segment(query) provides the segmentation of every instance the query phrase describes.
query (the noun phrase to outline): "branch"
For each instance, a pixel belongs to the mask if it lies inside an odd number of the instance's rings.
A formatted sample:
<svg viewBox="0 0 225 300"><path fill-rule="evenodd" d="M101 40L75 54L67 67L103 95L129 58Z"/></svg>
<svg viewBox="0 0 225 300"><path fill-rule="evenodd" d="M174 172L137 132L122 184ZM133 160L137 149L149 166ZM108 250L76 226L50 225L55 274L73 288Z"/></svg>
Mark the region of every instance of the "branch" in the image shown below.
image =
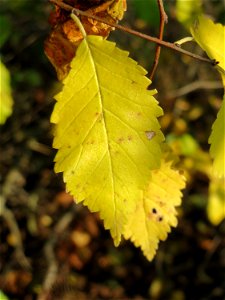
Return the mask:
<svg viewBox="0 0 225 300"><path fill-rule="evenodd" d="M168 96L169 99L173 98L177 98L185 95L196 90L201 89L223 89L223 86L221 82L219 81L195 81L180 88L180 89L170 92Z"/></svg>
<svg viewBox="0 0 225 300"><path fill-rule="evenodd" d="M218 64L214 59L212 60L192 53L179 47L172 43L161 40L158 38L150 36L129 28L108 21L103 18L98 17L91 14L85 11L82 11L62 2L59 0L50 0L48 1L60 7L65 10L70 11L76 14L77 15L85 16L86 17L91 18L99 22L104 23L112 27L114 27L125 32L129 33L159 45L184 54L194 59L202 61L210 64L214 66Z"/></svg>
<svg viewBox="0 0 225 300"><path fill-rule="evenodd" d="M159 9L160 17L160 25L159 38L161 41L163 40L164 26L166 22L167 24L168 18L165 12L163 4L163 0L157 0ZM158 65L161 50L161 46L159 45L157 45L156 49L154 62L149 76L151 80L152 80Z"/></svg>
<svg viewBox="0 0 225 300"><path fill-rule="evenodd" d="M1 207L1 211L0 213L7 223L11 234L16 238L15 249L15 254L18 261L24 268L30 269L31 267L30 263L24 252L24 249L21 235L20 230L18 226L17 222L14 215L10 209L5 206L5 203L6 201L4 196L0 196Z"/></svg>
<svg viewBox="0 0 225 300"><path fill-rule="evenodd" d="M43 284L43 287L41 292L38 298L38 300L44 300L49 299L50 294L53 287L59 275L59 264L55 255L55 250L54 250L59 237L63 234L71 222L74 216L74 211L72 210L61 217L61 218L55 226L54 231L45 246L45 253L46 259L48 263L48 267Z"/></svg>

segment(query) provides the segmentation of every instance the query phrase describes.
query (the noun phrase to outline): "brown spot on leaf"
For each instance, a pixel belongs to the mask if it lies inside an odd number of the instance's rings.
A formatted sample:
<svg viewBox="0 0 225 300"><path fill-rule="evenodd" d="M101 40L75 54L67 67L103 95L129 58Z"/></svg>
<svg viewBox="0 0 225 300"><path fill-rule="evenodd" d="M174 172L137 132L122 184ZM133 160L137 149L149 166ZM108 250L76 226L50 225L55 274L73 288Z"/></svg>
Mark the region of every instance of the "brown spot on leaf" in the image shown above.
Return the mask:
<svg viewBox="0 0 225 300"><path fill-rule="evenodd" d="M157 214L157 212L156 208L153 208L152 211L153 214Z"/></svg>
<svg viewBox="0 0 225 300"><path fill-rule="evenodd" d="M155 131L145 131L146 137L149 139L147 140L151 140L156 134Z"/></svg>
<svg viewBox="0 0 225 300"><path fill-rule="evenodd" d="M118 138L117 142L120 143L121 143L125 140L123 139L125 138L122 137Z"/></svg>

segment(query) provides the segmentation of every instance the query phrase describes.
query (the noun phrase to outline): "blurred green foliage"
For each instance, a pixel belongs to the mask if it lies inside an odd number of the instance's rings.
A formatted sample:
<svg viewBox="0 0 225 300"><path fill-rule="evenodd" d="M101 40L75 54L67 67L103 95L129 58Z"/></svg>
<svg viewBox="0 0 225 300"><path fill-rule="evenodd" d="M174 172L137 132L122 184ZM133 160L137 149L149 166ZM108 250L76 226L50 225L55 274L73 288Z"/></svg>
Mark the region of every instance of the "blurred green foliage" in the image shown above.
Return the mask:
<svg viewBox="0 0 225 300"><path fill-rule="evenodd" d="M130 0L132 1L128 1L128 7L130 4L134 7L137 17L145 22L150 26L156 28L159 26L159 12L158 8L157 1L149 0Z"/></svg>

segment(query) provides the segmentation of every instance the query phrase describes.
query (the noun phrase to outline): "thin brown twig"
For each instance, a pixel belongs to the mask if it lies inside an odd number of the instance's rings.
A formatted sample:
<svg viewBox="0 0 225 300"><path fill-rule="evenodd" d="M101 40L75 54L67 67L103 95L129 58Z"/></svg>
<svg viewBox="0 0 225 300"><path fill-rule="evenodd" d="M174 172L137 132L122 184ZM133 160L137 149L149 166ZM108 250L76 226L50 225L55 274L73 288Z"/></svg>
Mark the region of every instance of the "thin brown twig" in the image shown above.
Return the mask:
<svg viewBox="0 0 225 300"><path fill-rule="evenodd" d="M6 200L4 196L0 196L1 207L1 211L0 213L7 223L7 224L12 235L16 238L15 249L15 254L18 261L23 267L29 269L31 268L30 263L28 259L25 254L23 245L21 233L17 223L14 215L10 209L5 206L5 204Z"/></svg>
<svg viewBox="0 0 225 300"><path fill-rule="evenodd" d="M194 91L200 89L223 89L223 87L222 82L218 81L197 81L190 83L174 91L171 91L168 95L168 99L181 97Z"/></svg>
<svg viewBox="0 0 225 300"><path fill-rule="evenodd" d="M66 214L61 217L61 218L55 226L54 232L53 233L51 237L48 241L45 246L45 251L46 259L48 263L48 267L44 281L43 286L43 288L38 298L38 300L44 300L48 299L49 295L51 294L51 290L57 280L57 278L59 271L59 264L57 261L54 248L59 238L69 225L71 222L74 216L74 211L72 210Z"/></svg>
<svg viewBox="0 0 225 300"><path fill-rule="evenodd" d="M125 32L129 33L149 41L168 48L186 55L194 59L209 63L214 66L218 64L214 59L212 60L208 58L205 58L183 49L173 43L168 42L161 40L158 38L150 36L129 28L127 27L122 26L118 24L110 22L104 19L97 16L95 16L85 11L82 11L62 2L58 0L49 0L49 2L50 2L57 5L63 9L70 11L76 14L77 15L81 15L86 17L91 18L102 23L104 23L112 27L114 27Z"/></svg>
<svg viewBox="0 0 225 300"><path fill-rule="evenodd" d="M167 23L168 19L167 15L164 9L163 0L157 0L158 5L159 9L160 17L160 25L159 34L159 38L162 42L163 38L164 28L165 23ZM152 69L151 69L149 78L152 80L153 78L158 65L161 50L161 46L159 45L156 46L156 47L154 63L153 64Z"/></svg>

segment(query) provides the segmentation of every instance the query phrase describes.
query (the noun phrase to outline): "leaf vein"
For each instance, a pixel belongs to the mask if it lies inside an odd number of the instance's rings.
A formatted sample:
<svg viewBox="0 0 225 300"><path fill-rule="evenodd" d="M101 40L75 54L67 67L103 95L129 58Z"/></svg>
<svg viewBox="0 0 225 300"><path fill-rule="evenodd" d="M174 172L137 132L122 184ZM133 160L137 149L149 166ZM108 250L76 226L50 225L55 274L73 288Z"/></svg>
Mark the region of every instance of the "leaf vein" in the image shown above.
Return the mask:
<svg viewBox="0 0 225 300"><path fill-rule="evenodd" d="M90 173L88 177L86 177L86 180L84 184L82 184L81 189L82 190L83 188L87 183L90 178L94 173L100 165L105 157L107 153L107 152L106 150L102 157L98 162L91 172Z"/></svg>
<svg viewBox="0 0 225 300"><path fill-rule="evenodd" d="M99 77L97 69L95 63L94 57L91 49L86 39L86 45L89 50L90 55L91 59L91 64L92 64L95 76L96 85L97 85L99 91L100 101L101 110L103 114L103 118L105 133L106 138L107 142L107 150L109 158L110 165L110 169L112 184L113 191L114 215L114 225L117 219L116 213L117 215L116 208L115 191L114 175L113 168L112 159L109 147L108 134L106 124L105 117L103 109L103 105L102 100L103 98L101 90L99 84ZM118 236L118 230L116 224L115 226L116 236Z"/></svg>
<svg viewBox="0 0 225 300"><path fill-rule="evenodd" d="M135 104L140 107L143 107L144 106L152 109L152 106L150 105L144 104L140 103L142 104L135 102L135 100L134 99L128 98L122 95L116 91L114 90L108 89L110 88L104 87L103 85L100 87L108 91L109 92L114 94L118 96L124 100ZM137 94L136 92L135 98L136 100Z"/></svg>
<svg viewBox="0 0 225 300"><path fill-rule="evenodd" d="M129 154L127 150L124 149L121 145L122 144L117 143L114 141L115 144L120 147L120 148L126 156L132 163L134 165L138 172L141 176L141 177L143 176L140 171L137 164L136 163L133 159Z"/></svg>
<svg viewBox="0 0 225 300"><path fill-rule="evenodd" d="M78 114L73 116L70 122L64 129L60 135L59 134L58 138L62 138L60 137L63 136L68 129L72 126L75 120L77 120L80 115L85 109L93 100L97 95L98 93L97 91L94 95L84 106L78 113Z"/></svg>
<svg viewBox="0 0 225 300"><path fill-rule="evenodd" d="M57 113L60 114L60 113L64 108L67 104L68 105L75 95L75 94L79 93L85 88L86 88L91 81L94 77L94 74L93 74L88 81L89 82L86 82L84 86L79 89L78 91L73 91L73 92L69 98L68 97L67 101L63 102L63 104L59 109Z"/></svg>
<svg viewBox="0 0 225 300"><path fill-rule="evenodd" d="M144 142L139 132L129 124L123 120L121 118L111 111L105 108L104 107L104 111L105 111L112 115L118 120L122 123L128 128L132 130L135 134L141 141L147 150L151 155L153 154Z"/></svg>

